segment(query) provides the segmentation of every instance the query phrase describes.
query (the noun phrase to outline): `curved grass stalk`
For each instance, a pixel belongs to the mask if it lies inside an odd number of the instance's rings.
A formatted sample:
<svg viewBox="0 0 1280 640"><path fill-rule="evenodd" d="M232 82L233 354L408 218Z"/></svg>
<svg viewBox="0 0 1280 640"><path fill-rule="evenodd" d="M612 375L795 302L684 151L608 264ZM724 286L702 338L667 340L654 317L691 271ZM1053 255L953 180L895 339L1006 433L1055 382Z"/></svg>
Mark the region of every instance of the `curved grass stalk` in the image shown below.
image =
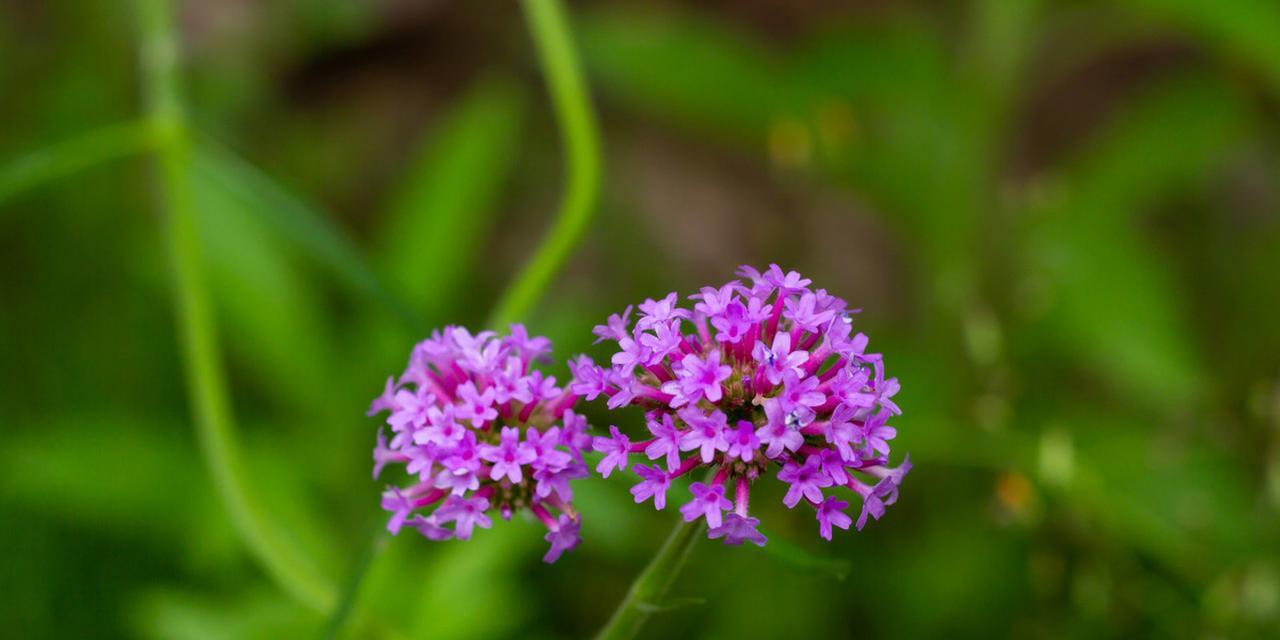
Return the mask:
<svg viewBox="0 0 1280 640"><path fill-rule="evenodd" d="M565 189L554 221L538 248L501 296L490 318L489 327L498 328L524 318L548 286L584 233L593 216L599 196L602 173L599 129L576 55L564 9L560 0L523 0L522 5L553 104L565 151Z"/></svg>
<svg viewBox="0 0 1280 640"><path fill-rule="evenodd" d="M602 172L598 127L572 43L564 9L559 0L524 0L522 4L551 96L566 153L566 186L555 220L533 255L507 288L491 313L488 326L499 328L524 317L542 295L584 233L592 217L598 197ZM352 601L372 561L361 560L340 597L343 602ZM326 626L331 630L341 629L347 608L337 609Z"/></svg>
<svg viewBox="0 0 1280 640"><path fill-rule="evenodd" d="M181 104L177 75L177 49L167 0L136 0L141 20L141 61L149 120L157 136L156 150L160 181L164 231L172 267L175 310L187 384L199 443L219 497L243 543L271 577L299 601L318 611L328 611L336 601L336 587L289 539L286 533L271 522L262 506L254 499L234 424L209 298L203 276L191 185L192 142Z"/></svg>

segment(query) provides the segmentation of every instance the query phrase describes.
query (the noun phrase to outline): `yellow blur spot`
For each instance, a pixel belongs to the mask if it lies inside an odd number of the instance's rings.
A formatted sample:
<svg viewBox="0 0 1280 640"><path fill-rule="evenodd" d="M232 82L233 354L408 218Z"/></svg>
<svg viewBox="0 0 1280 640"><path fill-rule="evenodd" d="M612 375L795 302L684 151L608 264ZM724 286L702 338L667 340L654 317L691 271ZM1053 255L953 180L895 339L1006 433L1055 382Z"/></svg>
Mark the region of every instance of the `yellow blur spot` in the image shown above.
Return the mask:
<svg viewBox="0 0 1280 640"><path fill-rule="evenodd" d="M1025 515L1031 506L1034 497L1033 488L1027 479L1021 474L1014 472L1005 472L998 477L995 488L996 498L1004 508L1017 515Z"/></svg>
<svg viewBox="0 0 1280 640"><path fill-rule="evenodd" d="M828 100L819 105L816 116L816 127L819 140L828 149L832 151L841 151L856 142L858 135L858 124L852 109L848 104L840 100Z"/></svg>
<svg viewBox="0 0 1280 640"><path fill-rule="evenodd" d="M812 155L812 143L809 131L801 121L787 118L777 120L771 125L768 135L768 147L770 157L774 164L783 167L798 167L808 164Z"/></svg>

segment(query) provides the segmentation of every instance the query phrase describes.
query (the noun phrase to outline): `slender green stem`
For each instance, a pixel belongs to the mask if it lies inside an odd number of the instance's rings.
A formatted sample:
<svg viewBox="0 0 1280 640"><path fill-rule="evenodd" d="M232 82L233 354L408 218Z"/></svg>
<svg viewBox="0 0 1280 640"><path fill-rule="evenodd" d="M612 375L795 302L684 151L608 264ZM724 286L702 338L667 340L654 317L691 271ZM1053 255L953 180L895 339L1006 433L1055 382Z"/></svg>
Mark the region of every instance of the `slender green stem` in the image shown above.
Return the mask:
<svg viewBox="0 0 1280 640"><path fill-rule="evenodd" d="M139 154L153 147L156 141L155 131L147 120L110 125L30 153L9 162L0 168L0 206L20 193L106 162Z"/></svg>
<svg viewBox="0 0 1280 640"><path fill-rule="evenodd" d="M252 554L274 580L303 603L319 611L327 611L335 601L336 587L294 546L286 533L273 525L252 495L232 415L209 297L205 285L196 226L191 180L191 142L178 87L177 49L167 0L137 0L142 29L141 58L149 118L159 137L156 148L164 214L164 230L171 261L176 319L183 353L186 379L199 443L218 494L237 532Z"/></svg>
<svg viewBox="0 0 1280 640"><path fill-rule="evenodd" d="M511 282L491 313L489 326L498 328L522 318L541 296L583 234L593 214L599 191L601 168L598 128L574 51L564 10L558 0L523 0L525 13L551 95L566 152L566 185L559 211L553 225L523 269ZM342 601L353 599L373 559L358 563L341 596ZM329 620L329 629L336 630L343 624L346 610L339 608Z"/></svg>
<svg viewBox="0 0 1280 640"><path fill-rule="evenodd" d="M265 221L322 265L328 268L354 291L361 293L382 304L415 333L424 330L423 319L386 289L351 240L325 222L332 218L301 197L295 195L257 167L207 138L200 138L195 146L193 164L195 174L254 205Z"/></svg>
<svg viewBox="0 0 1280 640"><path fill-rule="evenodd" d="M632 585L627 594L609 620L596 636L596 640L625 640L635 637L652 613L662 608L662 601L682 569L693 548L706 530L700 518L696 523L677 522L671 533L657 553Z"/></svg>
<svg viewBox="0 0 1280 640"><path fill-rule="evenodd" d="M594 213L599 194L602 171L598 127L574 48L565 12L560 0L523 0L522 5L547 83L565 148L566 185L555 221L539 247L502 295L490 319L490 327L502 327L525 316L550 283L584 233Z"/></svg>
<svg viewBox="0 0 1280 640"><path fill-rule="evenodd" d="M380 517L374 525L374 530L356 559L347 580L341 591L337 604L332 610L325 625L324 638L331 639L339 637L347 619L353 612L361 584L374 559L389 544L389 536Z"/></svg>

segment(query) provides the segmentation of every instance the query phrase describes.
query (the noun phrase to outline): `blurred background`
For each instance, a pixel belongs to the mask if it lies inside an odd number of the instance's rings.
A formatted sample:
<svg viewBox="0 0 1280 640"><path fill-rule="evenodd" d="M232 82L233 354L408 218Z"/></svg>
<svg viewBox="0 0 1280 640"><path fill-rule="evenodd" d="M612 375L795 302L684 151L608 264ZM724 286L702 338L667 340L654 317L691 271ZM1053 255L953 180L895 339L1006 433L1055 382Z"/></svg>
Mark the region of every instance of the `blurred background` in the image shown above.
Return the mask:
<svg viewBox="0 0 1280 640"><path fill-rule="evenodd" d="M916 467L885 519L823 544L811 516L756 500L771 543L765 550L701 544L671 596L684 605L654 616L645 637L1278 637L1280 615L1280 6L1270 0L695 2L570 2L574 33L601 120L607 170L601 206L588 235L526 323L565 356L588 350L591 325L643 298L727 281L738 264L782 263L864 310L857 322L903 385L895 457L909 451ZM363 412L418 339L444 322L481 326L504 285L535 247L554 211L563 181L559 136L522 15L514 3L396 0L181 1L182 80L198 136L194 178L198 227L253 490L286 535L333 585L346 582L382 520L369 460L378 422ZM149 153L129 141L142 111L136 18L128 2L50 0L0 3L0 167L91 131L104 136L53 181L0 185L0 628L12 637L278 638L317 635L326 616L294 600L251 559L217 498L190 423ZM517 519L457 545L401 535L375 556L354 599L361 618L347 636L582 638L597 629L668 531L676 513L632 506L625 479L578 483L585 544L551 568L541 563L541 526Z"/></svg>

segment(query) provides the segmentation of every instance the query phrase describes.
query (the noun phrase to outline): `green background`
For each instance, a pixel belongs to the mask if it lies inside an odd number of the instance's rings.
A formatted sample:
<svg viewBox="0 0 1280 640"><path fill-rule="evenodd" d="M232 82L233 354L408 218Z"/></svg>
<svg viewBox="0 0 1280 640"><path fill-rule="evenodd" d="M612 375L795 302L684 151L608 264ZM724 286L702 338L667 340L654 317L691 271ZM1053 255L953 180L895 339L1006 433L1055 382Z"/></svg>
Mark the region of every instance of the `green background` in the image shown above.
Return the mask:
<svg viewBox="0 0 1280 640"><path fill-rule="evenodd" d="M738 264L782 263L864 310L857 320L903 386L895 456L910 452L915 468L885 519L824 544L810 514L785 510L777 483L765 483L753 505L772 541L765 550L702 543L645 637L1277 637L1280 616L1280 6L1269 0L1127 0L1120 2L995 0L988 2L744 2L572 3L573 31L602 124L606 182L595 223L526 324L553 339L559 356L591 352L589 328L632 302L728 280ZM289 543L333 585L344 585L382 521L369 461L377 422L362 413L419 338L445 322L479 326L549 224L563 182L559 135L518 5L458 2L190 1L180 4L183 85L198 138L193 186L198 230L254 494ZM154 165L127 126L142 113L136 19L128 2L52 0L0 5L0 546L0 633L8 637L274 638L319 635L327 619L280 589L245 550L217 497L192 428L174 325ZM371 561L343 636L581 638L598 628L670 528L676 512L632 505L625 479L577 483L585 543L554 566L543 565L540 525L518 518L461 543L433 544L410 534L390 541ZM37 151L120 123L38 183L20 179ZM594 406L593 422L635 430L637 415L609 416Z"/></svg>

